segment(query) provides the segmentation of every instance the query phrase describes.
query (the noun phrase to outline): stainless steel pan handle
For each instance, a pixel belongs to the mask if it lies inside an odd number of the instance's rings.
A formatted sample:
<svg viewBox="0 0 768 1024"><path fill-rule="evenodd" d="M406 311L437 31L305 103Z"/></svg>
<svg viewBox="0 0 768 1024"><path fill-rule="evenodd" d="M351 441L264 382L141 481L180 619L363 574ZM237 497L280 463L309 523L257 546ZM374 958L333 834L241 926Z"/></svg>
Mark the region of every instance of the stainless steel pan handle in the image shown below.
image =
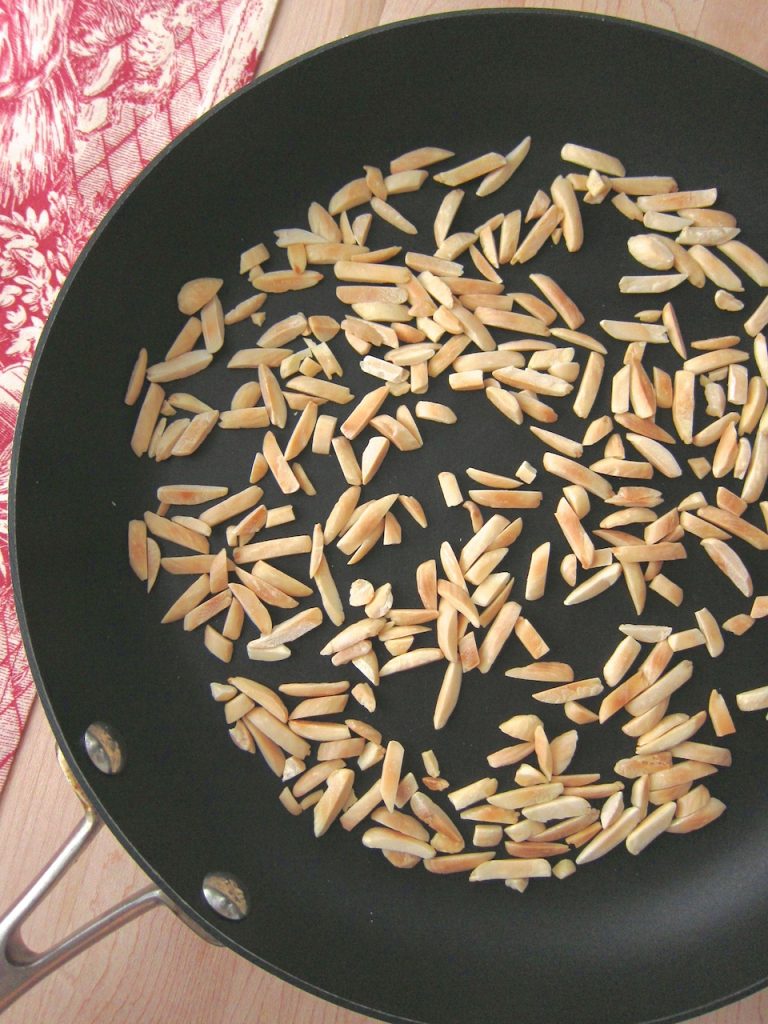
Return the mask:
<svg viewBox="0 0 768 1024"><path fill-rule="evenodd" d="M84 817L52 859L12 906L0 918L0 1013L25 992L57 968L120 927L160 904L166 905L200 936L210 941L210 937L183 915L172 901L156 886L148 885L114 906L43 952L35 952L27 946L20 933L24 922L82 853L100 830L102 822L69 771L63 759L58 757L63 769L84 807Z"/></svg>

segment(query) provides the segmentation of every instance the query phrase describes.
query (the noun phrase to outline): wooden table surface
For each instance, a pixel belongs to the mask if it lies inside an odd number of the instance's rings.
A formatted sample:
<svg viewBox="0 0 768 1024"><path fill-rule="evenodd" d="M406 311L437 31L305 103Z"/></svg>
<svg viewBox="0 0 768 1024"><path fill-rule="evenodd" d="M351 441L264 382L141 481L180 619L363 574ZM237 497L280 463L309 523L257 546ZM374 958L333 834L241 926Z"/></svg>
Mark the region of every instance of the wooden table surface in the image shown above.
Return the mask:
<svg viewBox="0 0 768 1024"><path fill-rule="evenodd" d="M260 1022L270 1024L364 1024L369 1019L331 1005L287 985L225 950L205 943L165 910L157 910L124 928L48 978L7 1011L4 1024L35 1022L63 1024L118 1024L159 1021L205 1024ZM260 70L265 71L323 43L377 25L419 15L490 6L562 8L623 17L667 28L714 44L768 69L768 3L764 0L586 0L582 2L485 0L281 0ZM32 713L13 772L0 801L0 908L5 907L52 854L79 817L79 804L55 764L54 742L40 705ZM48 902L34 914L24 933L32 948L40 948L146 883L146 877L105 829ZM696 1024L759 1024L768 1020L768 991L698 1019Z"/></svg>

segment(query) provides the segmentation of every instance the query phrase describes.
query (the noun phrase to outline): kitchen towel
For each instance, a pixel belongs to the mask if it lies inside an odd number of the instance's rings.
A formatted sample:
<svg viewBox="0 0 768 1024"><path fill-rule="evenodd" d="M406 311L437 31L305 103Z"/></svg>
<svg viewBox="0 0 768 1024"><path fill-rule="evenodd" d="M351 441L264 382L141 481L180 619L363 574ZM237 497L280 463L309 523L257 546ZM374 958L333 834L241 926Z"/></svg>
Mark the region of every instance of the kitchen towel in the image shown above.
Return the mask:
<svg viewBox="0 0 768 1024"><path fill-rule="evenodd" d="M5 782L34 698L34 686L25 656L13 600L8 552L8 479L14 430L26 373L42 329L60 287L94 229L136 174L194 119L254 76L278 0L0 0L0 791Z"/></svg>

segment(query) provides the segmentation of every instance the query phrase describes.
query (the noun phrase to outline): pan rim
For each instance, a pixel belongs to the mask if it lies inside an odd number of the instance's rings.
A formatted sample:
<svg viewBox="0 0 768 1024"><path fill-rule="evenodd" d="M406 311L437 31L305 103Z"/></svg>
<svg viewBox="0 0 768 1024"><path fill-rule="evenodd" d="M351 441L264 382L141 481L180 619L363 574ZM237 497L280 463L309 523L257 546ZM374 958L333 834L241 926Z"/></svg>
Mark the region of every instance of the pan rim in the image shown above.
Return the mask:
<svg viewBox="0 0 768 1024"><path fill-rule="evenodd" d="M383 1011L334 993L296 976L241 945L177 893L151 866L108 811L81 770L70 743L61 728L39 667L22 597L16 527L16 502L20 452L30 397L49 337L74 281L99 240L134 192L167 156L210 119L270 79L320 55L382 33L401 31L410 26L438 21L498 18L590 23L624 28L631 32L667 39L728 61L768 80L768 70L722 48L672 30L642 23L632 19L578 11L543 8L510 8L492 7L419 16L376 26L318 46L260 75L221 101L190 124L152 159L124 190L99 223L78 256L58 294L44 327L30 364L19 406L13 441L8 487L8 540L12 586L21 635L35 688L56 741L76 779L100 817L131 858L188 918L218 942L225 945L248 961L304 991L344 1008L395 1024L424 1024L420 1020ZM737 990L692 1008L653 1018L638 1018L636 1024L675 1024L727 1006L768 987L768 966L765 976Z"/></svg>

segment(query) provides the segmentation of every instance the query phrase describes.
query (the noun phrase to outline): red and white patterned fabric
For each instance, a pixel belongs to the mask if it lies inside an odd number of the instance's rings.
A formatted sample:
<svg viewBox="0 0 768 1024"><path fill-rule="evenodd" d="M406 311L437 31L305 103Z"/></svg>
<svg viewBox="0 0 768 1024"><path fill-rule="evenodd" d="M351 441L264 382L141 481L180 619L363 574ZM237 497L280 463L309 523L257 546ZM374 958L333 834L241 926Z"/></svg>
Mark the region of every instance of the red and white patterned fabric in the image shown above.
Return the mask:
<svg viewBox="0 0 768 1024"><path fill-rule="evenodd" d="M95 227L135 175L169 142L203 112L250 79L255 71L278 0L0 0L0 791L4 784L34 697L34 688L23 649L12 593L8 557L8 480L13 434L26 373L43 326L61 284Z"/></svg>

